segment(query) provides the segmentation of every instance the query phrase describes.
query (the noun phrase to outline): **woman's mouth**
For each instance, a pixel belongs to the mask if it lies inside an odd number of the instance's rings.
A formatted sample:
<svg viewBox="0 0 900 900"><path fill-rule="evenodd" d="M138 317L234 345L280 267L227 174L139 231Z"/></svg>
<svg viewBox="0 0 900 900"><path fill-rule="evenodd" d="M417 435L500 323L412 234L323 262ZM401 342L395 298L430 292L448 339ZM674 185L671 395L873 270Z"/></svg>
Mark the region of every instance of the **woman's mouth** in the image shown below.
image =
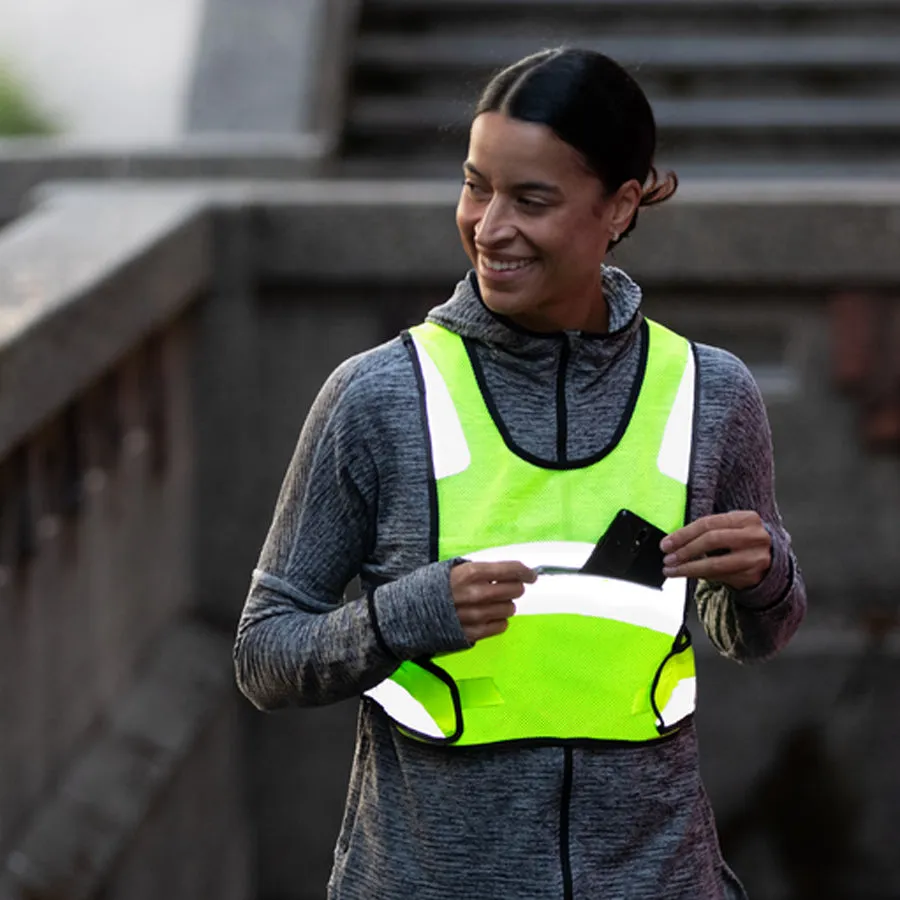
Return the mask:
<svg viewBox="0 0 900 900"><path fill-rule="evenodd" d="M513 260L496 259L480 254L479 259L481 274L492 279L505 279L514 278L538 261L536 257L524 258Z"/></svg>

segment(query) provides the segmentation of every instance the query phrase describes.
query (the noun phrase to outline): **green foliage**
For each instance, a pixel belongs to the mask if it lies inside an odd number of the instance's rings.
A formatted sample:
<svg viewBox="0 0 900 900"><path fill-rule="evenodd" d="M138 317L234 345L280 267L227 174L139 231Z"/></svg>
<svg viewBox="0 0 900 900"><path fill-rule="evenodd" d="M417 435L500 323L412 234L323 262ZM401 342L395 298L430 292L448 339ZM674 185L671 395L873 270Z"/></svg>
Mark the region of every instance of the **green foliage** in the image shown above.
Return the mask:
<svg viewBox="0 0 900 900"><path fill-rule="evenodd" d="M38 108L29 96L26 87L0 62L0 137L53 134L56 130L51 122Z"/></svg>

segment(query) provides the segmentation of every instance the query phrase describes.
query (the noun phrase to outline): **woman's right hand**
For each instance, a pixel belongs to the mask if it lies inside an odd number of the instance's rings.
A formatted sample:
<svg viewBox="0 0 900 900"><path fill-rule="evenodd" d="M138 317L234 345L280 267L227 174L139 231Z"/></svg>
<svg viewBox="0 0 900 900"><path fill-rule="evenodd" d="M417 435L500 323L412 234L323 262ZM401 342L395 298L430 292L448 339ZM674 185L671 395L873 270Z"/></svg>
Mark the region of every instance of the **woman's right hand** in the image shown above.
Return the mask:
<svg viewBox="0 0 900 900"><path fill-rule="evenodd" d="M502 633L508 626L508 620L515 612L514 600L523 595L526 584L535 582L537 575L523 563L516 561L498 562L464 562L453 567L450 576L450 587L457 614L467 639L473 644L481 639Z"/></svg>

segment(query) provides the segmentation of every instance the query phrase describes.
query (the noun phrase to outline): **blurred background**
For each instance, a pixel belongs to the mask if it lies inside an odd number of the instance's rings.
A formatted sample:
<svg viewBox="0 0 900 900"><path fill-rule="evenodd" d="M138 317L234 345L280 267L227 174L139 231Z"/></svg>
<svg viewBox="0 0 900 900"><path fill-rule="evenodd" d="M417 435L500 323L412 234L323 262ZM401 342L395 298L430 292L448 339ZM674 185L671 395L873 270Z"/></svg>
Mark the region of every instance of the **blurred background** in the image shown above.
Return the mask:
<svg viewBox="0 0 900 900"><path fill-rule="evenodd" d="M613 259L643 285L648 313L697 340L728 347L748 362L763 390L774 433L779 501L808 583L810 613L790 648L764 666L742 667L719 658L696 626L702 766L728 858L755 900L900 900L900 184L900 0L171 0L0 0L0 900L195 900L317 900L323 898L352 754L356 704L264 715L253 710L234 688L230 651L235 626L298 429L324 378L342 359L394 335L448 295L467 267L452 224L469 110L490 73L529 52L562 43L599 48L629 67L651 97L660 128L658 164L683 178L678 198L646 216Z"/></svg>

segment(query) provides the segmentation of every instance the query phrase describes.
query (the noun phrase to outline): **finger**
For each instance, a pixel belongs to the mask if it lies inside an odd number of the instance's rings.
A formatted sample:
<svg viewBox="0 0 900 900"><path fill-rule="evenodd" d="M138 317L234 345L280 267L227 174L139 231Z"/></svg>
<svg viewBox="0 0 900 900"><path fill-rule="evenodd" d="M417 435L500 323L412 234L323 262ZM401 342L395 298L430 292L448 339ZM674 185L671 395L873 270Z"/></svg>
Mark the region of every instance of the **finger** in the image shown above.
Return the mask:
<svg viewBox="0 0 900 900"><path fill-rule="evenodd" d="M475 643L485 638L501 634L507 630L508 626L508 620L496 620L492 622L463 630L469 642Z"/></svg>
<svg viewBox="0 0 900 900"><path fill-rule="evenodd" d="M693 578L730 583L738 576L754 577L765 572L771 563L771 557L768 550L760 548L753 549L688 561L678 565L664 567L663 574L667 577L678 577Z"/></svg>
<svg viewBox="0 0 900 900"><path fill-rule="evenodd" d="M660 544L662 550L667 553L676 552L680 549L704 534L713 531L740 529L755 524L761 524L761 519L756 511L731 511L733 512L714 514L702 517L665 537Z"/></svg>
<svg viewBox="0 0 900 900"><path fill-rule="evenodd" d="M470 606L457 608L457 614L461 624L473 626L498 621L505 621L515 614L517 607L511 602L479 606Z"/></svg>
<svg viewBox="0 0 900 900"><path fill-rule="evenodd" d="M738 552L756 547L768 547L771 539L763 526L747 526L740 529L722 529L706 531L682 547L664 556L664 565L670 566L693 560L701 559L706 556Z"/></svg>
<svg viewBox="0 0 900 900"><path fill-rule="evenodd" d="M499 562L472 562L463 564L454 568L451 575L459 571L463 580L469 583L480 582L516 582L533 583L537 578L533 570L518 561L501 561Z"/></svg>
<svg viewBox="0 0 900 900"><path fill-rule="evenodd" d="M463 605L480 605L507 602L521 597L525 591L525 584L518 582L492 582L467 586L461 590L458 602Z"/></svg>

